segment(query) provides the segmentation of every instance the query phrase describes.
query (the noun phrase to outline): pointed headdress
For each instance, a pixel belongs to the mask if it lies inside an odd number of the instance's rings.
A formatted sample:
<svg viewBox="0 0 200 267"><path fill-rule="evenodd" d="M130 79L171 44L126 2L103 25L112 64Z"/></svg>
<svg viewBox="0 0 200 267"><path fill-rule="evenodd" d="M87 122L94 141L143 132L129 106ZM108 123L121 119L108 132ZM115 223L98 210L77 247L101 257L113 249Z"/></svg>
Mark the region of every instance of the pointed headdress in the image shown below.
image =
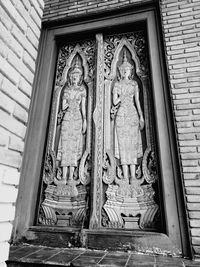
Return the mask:
<svg viewBox="0 0 200 267"><path fill-rule="evenodd" d="M126 49L123 54L122 64L119 66L119 69L120 71L124 69L128 69L132 70L133 69L133 65L129 63L127 58Z"/></svg>
<svg viewBox="0 0 200 267"><path fill-rule="evenodd" d="M78 58L78 56L76 56L75 63L72 67L71 73L78 73L82 74L83 72L83 70L81 66L80 62Z"/></svg>

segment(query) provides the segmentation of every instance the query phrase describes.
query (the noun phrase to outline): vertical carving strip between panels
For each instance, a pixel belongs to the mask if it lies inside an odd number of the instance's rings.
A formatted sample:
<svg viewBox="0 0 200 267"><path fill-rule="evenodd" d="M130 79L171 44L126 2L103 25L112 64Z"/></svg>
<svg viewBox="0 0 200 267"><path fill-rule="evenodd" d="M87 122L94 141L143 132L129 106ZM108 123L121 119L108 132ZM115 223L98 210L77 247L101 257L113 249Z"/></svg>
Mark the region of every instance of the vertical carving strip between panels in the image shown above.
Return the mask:
<svg viewBox="0 0 200 267"><path fill-rule="evenodd" d="M104 55L103 38L103 34L96 34L97 52L97 56L96 79L96 106L93 114L93 118L95 127L95 142L94 165L93 188L93 207L92 214L90 222L90 228L97 229L95 228L100 228L101 217L102 195L102 169L103 147L103 103L104 95L103 97L104 87Z"/></svg>

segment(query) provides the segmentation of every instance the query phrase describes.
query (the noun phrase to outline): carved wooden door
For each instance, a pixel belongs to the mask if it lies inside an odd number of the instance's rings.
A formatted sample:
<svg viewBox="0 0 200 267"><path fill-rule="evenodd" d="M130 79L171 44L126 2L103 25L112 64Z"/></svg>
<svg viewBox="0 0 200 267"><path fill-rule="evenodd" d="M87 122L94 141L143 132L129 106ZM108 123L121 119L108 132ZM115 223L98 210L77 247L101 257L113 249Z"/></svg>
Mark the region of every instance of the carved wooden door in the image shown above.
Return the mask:
<svg viewBox="0 0 200 267"><path fill-rule="evenodd" d="M73 227L91 229L144 229L159 231L161 224L159 208L159 192L158 187L159 177L157 167L157 158L152 97L150 78L148 47L145 30L137 30L113 35L100 33L90 39L73 42L67 42L59 48L49 127L47 134L47 143L42 178L43 178L37 223L41 225L48 225L68 228Z"/></svg>

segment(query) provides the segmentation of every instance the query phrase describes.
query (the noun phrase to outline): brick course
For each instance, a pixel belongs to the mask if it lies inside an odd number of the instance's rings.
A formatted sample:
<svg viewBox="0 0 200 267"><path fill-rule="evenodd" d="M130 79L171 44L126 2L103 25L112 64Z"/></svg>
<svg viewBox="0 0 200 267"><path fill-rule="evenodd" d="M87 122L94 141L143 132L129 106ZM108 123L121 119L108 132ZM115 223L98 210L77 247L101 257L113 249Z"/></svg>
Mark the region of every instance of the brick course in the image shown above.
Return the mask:
<svg viewBox="0 0 200 267"><path fill-rule="evenodd" d="M130 5L143 3L144 2L151 2L148 0L90 0L92 1L86 0L80 0L76 1L70 0L70 1L50 0L46 0L45 3L43 22L47 22L55 20L63 19L67 18L76 17L81 15L88 14L97 13L110 10L114 10L118 9L122 7L126 7Z"/></svg>
<svg viewBox="0 0 200 267"><path fill-rule="evenodd" d="M30 103L31 99L33 78L34 78L35 66L39 41L41 25L41 20L43 12L44 4L43 0L36 0L32 1L28 0L1 0L0 3L0 90L0 234L0 266L7 266L4 262L8 259L9 247L9 240L11 235L13 222L15 214L15 204L18 192L18 188L20 176L20 169L23 155Z"/></svg>

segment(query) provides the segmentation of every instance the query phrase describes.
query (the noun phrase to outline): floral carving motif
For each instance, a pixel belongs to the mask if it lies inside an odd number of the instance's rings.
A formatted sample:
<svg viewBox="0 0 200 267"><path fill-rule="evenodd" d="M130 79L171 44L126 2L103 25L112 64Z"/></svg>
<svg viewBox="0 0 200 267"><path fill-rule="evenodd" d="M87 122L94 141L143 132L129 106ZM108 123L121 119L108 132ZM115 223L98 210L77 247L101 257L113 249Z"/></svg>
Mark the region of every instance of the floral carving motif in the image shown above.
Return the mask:
<svg viewBox="0 0 200 267"><path fill-rule="evenodd" d="M55 171L56 171L55 166L56 159L54 151L48 151L48 152L46 156L44 167L43 174L43 180L46 184L50 184L54 181Z"/></svg>
<svg viewBox="0 0 200 267"><path fill-rule="evenodd" d="M103 176L102 178L104 183L106 184L110 184L114 181L115 169L115 164L113 158L113 156L109 153L111 152L107 151L104 156L103 172Z"/></svg>
<svg viewBox="0 0 200 267"><path fill-rule="evenodd" d="M157 165L155 156L155 152L150 150L152 149L151 148L147 148L144 154L142 166L143 171L146 182L150 184L155 183L155 182L158 178L157 175Z"/></svg>

